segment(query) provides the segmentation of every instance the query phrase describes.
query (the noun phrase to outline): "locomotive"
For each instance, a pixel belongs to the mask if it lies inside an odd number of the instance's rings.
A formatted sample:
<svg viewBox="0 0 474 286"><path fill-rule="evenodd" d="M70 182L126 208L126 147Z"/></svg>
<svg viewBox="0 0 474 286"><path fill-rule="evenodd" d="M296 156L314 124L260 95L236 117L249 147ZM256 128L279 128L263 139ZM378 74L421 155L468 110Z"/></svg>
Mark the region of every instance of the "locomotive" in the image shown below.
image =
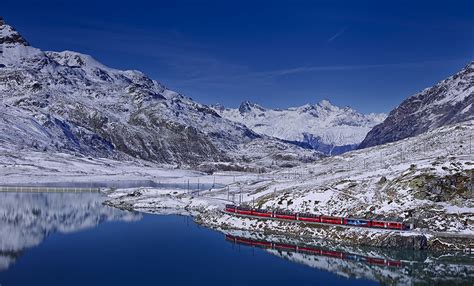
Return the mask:
<svg viewBox="0 0 474 286"><path fill-rule="evenodd" d="M226 205L224 211L227 213L248 216L260 217L270 219L275 219L316 223L339 225L343 225L359 227L389 229L400 230L406 230L410 228L408 225L401 222L393 221L378 220L355 218L348 218L305 213L295 213L287 211L280 211L282 210L273 211L261 209L256 209L240 206L230 205Z"/></svg>

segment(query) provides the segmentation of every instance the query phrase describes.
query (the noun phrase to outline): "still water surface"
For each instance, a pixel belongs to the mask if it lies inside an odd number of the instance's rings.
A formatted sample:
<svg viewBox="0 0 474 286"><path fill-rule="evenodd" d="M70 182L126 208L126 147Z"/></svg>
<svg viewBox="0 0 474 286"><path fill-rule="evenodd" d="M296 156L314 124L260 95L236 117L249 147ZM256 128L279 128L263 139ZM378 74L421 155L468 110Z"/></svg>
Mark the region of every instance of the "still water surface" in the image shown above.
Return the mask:
<svg viewBox="0 0 474 286"><path fill-rule="evenodd" d="M341 259L293 252L259 248L229 242L223 233L198 226L187 217L170 215L166 216L141 214L122 211L101 205L103 198L98 194L25 194L5 193L0 195L0 285L165 285L377 285L384 283L404 284L427 279L430 274L425 264L413 266L409 260L401 267L377 266L362 262L349 262ZM473 280L473 266L464 256L460 262L433 265L433 269L449 268L445 275L447 280L436 280L469 285Z"/></svg>

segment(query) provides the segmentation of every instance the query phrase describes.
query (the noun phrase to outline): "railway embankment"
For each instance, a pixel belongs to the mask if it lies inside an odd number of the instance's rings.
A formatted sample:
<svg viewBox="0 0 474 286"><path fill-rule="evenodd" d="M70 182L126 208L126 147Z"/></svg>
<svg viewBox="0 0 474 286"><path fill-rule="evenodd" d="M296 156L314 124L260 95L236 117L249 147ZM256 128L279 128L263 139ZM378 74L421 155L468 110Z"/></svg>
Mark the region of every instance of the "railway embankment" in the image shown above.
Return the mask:
<svg viewBox="0 0 474 286"><path fill-rule="evenodd" d="M428 237L422 233L413 231L403 231L379 229L356 228L337 225L316 224L300 222L297 223L289 221L261 219L248 217L240 217L227 214L213 210L199 213L196 217L197 222L208 227L225 230L238 230L262 233L266 235L280 235L310 243L319 240L328 240L337 243L348 245L366 246L387 248L417 250L428 249Z"/></svg>
<svg viewBox="0 0 474 286"><path fill-rule="evenodd" d="M227 195L225 191L214 190L199 194L189 194L184 190L159 190L147 188L123 190L109 195L109 199L105 204L122 209L148 212L159 214L176 214L191 215L200 224L217 230L233 230L285 236L303 241L311 242L315 240L325 240L346 245L379 247L393 249L422 250L448 250L464 251L471 248L474 237L468 233L444 232L439 232L424 228L416 228L412 230L399 230L377 229L358 227L349 227L342 225L331 225L297 222L230 215L223 212Z"/></svg>

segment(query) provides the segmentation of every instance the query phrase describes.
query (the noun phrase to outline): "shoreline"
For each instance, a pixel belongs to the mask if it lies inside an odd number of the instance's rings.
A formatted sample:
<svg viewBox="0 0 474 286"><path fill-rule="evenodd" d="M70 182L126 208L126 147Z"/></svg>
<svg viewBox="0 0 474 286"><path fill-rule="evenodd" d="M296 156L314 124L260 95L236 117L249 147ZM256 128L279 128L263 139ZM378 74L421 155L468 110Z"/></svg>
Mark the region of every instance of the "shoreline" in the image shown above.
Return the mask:
<svg viewBox="0 0 474 286"><path fill-rule="evenodd" d="M232 230L256 232L266 235L282 235L286 237L303 241L312 241L316 239L321 239L351 246L361 246L376 247L388 249L423 250L436 251L456 251L462 252L472 247L468 246L474 241L474 236L465 234L453 233L432 233L422 230L388 231L384 229L354 228L322 224L316 225L301 223L296 224L290 221L263 220L249 217L238 217L223 213L222 208L226 202L216 202L214 198L198 197L189 197L179 193L175 190L162 191L161 195L150 197L144 196L148 191L160 192L160 190L141 189L132 191L120 190L121 195L113 194L104 203L105 205L125 210L161 214L179 214L190 215L196 223L215 230Z"/></svg>

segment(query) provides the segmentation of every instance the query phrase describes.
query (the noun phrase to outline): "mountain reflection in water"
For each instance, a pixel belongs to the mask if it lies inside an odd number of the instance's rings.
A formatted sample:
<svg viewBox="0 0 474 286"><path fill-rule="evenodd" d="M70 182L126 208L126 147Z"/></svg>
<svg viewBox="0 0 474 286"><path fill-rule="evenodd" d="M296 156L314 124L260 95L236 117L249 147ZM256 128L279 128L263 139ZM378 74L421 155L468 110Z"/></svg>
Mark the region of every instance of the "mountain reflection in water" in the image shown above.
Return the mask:
<svg viewBox="0 0 474 286"><path fill-rule="evenodd" d="M104 197L97 193L0 193L0 271L5 270L27 249L38 245L49 235L56 232L69 233L94 227L105 221L135 221L140 219L140 215L129 212L125 212L112 208L103 206Z"/></svg>
<svg viewBox="0 0 474 286"><path fill-rule="evenodd" d="M289 238L236 231L226 231L226 240L222 239L222 234L199 226L186 216L180 217L176 216L146 215L114 209L103 205L104 197L97 193L0 193L0 285L30 285L39 281L43 284L62 285L99 283L107 277L113 285L129 285L141 280L153 283L158 276L164 283L186 285L196 284L223 285L232 276L236 285L247 285L257 281L267 281L273 285L284 285L296 281L301 284L312 284L319 279L330 279L327 285L362 285L373 284L402 285L429 285L438 284L471 285L474 278L474 265L472 257L459 253L436 253L416 251L402 251L374 248L352 247L321 241L303 242ZM70 235L52 235L56 233L67 233L78 232ZM119 223L101 224L108 221L116 221ZM173 214L172 210L165 210L166 214ZM246 274L233 277L236 272ZM240 251L241 246L245 249L254 251ZM63 280L54 280L59 275ZM184 270L188 275L181 275ZM77 232L86 229L90 231Z"/></svg>

